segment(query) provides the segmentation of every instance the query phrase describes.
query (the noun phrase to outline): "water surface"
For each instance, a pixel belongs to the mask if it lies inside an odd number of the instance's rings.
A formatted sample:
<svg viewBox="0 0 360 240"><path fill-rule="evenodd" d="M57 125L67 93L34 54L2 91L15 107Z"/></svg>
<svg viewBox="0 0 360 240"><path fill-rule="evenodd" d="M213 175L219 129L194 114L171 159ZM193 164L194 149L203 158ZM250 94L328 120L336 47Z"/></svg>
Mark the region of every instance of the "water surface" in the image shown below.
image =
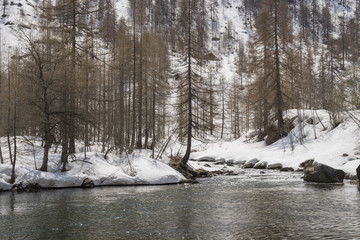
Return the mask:
<svg viewBox="0 0 360 240"><path fill-rule="evenodd" d="M299 173L284 173L268 171L264 174L254 170L249 170L238 176L223 176L200 180L200 184L192 185L145 186L135 187L107 187L87 190L79 189L67 189L18 194L0 193L0 239L159 239L358 239L360 235L360 193L356 187L347 182L343 185L307 184L303 182Z"/></svg>

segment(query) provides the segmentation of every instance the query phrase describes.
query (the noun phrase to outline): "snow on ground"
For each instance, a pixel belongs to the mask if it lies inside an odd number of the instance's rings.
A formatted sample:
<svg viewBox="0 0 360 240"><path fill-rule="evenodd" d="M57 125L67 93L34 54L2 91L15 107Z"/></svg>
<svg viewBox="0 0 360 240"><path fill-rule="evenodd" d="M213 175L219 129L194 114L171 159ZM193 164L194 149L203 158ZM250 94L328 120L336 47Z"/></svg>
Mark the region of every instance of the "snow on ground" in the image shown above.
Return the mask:
<svg viewBox="0 0 360 240"><path fill-rule="evenodd" d="M314 158L318 162L328 165L335 168L339 168L352 175L356 175L356 169L360 162L360 130L358 125L350 118L348 114L343 115L344 121L340 125L331 130L330 120L328 112L323 110L314 111L310 110L305 110L300 112L301 117L294 120L295 127L288 136L278 141L271 145L266 146L264 141L260 142L250 142L254 139L250 139L245 136L235 141L229 142L224 141L207 144L206 149L192 153L190 158L196 160L205 157L211 157L217 160L223 158L226 162L240 163L255 158L261 161L265 161L269 164L281 163L285 167L299 168L299 164L305 160ZM290 118L297 116L298 112L294 109L287 112L286 116ZM304 137L301 144L299 131L301 125ZM360 116L360 111L351 113L358 117ZM200 167L199 163L194 162L195 168ZM310 124L309 118L313 119L314 124Z"/></svg>
<svg viewBox="0 0 360 240"><path fill-rule="evenodd" d="M66 173L61 171L60 153L55 153L53 148L49 157L49 163L48 172L43 172L35 169L35 165L33 156L35 155L37 168L41 167L42 157L42 151L37 140L36 142L37 150L20 142L19 148L19 152L16 165L16 183L21 183L25 186L31 183L37 183L46 188L80 187L85 178L89 178L93 181L95 186L114 185L163 184L177 183L184 179L182 175L164 163L154 160L149 157L151 152L145 150L141 151L136 151L127 157L124 153L121 158L119 155L109 154L106 160L103 153L93 152L88 152L86 160L83 153L78 153L74 159L70 158ZM5 164L0 164L0 189L7 190L11 189L12 185L8 183L11 175L11 166L9 162L5 162ZM6 144L6 140L2 137L1 142L2 149L5 157L8 155L5 148Z"/></svg>

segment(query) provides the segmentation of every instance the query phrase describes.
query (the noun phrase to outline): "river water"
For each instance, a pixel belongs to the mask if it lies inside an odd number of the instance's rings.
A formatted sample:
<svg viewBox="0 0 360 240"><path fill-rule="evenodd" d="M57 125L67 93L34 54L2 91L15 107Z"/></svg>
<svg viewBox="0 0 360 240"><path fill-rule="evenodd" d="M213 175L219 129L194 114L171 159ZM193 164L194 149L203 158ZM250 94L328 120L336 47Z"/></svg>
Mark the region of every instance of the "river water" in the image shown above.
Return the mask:
<svg viewBox="0 0 360 240"><path fill-rule="evenodd" d="M283 173L272 171L261 172L256 170L248 170L237 176L222 176L200 180L200 184L186 185L124 187L109 187L90 189L67 189L18 194L8 193L0 193L0 239L126 239L252 239L360 239L360 193L356 187L347 182L343 185L309 184L304 183L300 173Z"/></svg>

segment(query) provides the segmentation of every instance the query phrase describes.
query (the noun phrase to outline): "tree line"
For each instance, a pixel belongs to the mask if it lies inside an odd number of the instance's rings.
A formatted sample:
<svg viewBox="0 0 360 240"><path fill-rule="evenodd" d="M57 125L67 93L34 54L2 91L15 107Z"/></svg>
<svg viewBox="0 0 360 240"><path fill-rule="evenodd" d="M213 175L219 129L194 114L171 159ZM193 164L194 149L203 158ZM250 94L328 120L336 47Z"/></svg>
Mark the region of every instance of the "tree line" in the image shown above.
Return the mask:
<svg viewBox="0 0 360 240"><path fill-rule="evenodd" d="M20 28L21 48L8 53L0 50L0 124L0 136L6 137L9 151L9 160L15 168L17 148L17 136L38 136L42 138L44 153L40 170L47 171L49 149L55 144L61 147L62 170L66 171L67 158L82 148L86 159L86 150L95 142L101 143L103 153L114 151L119 153L144 148L154 150L157 143L174 135L186 147L180 162L185 166L190 156L192 139L203 139L210 135L237 138L254 128L261 139L272 134L278 138L287 134L289 125L283 114L286 109L327 109L331 114L334 125L340 121L340 111L359 108L359 82L358 78L360 1L339 1L337 5L343 9L343 14L332 14L329 0L321 7L318 0L297 1L293 0L243 0L238 10L249 33L249 40L241 39L235 29L236 22L227 21L224 32L219 18L226 7L232 7L232 1L221 0L129 0L129 17L119 19L112 0L64 0L55 2L43 1L36 6L39 22ZM235 55L235 71L230 83L221 72ZM354 7L352 17L347 17L345 10L350 8L350 2ZM1 163L5 162L0 148Z"/></svg>

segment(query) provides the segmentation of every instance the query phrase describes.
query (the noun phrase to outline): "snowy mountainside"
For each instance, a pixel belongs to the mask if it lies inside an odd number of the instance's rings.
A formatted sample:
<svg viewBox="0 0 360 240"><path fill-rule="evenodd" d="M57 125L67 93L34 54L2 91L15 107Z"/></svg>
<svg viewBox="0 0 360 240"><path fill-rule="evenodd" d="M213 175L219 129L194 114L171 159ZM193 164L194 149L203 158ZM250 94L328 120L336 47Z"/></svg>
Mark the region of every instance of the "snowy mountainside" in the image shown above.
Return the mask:
<svg viewBox="0 0 360 240"><path fill-rule="evenodd" d="M245 10L245 1L241 0L223 0L219 1L207 0L205 2L207 10L208 25L209 47L210 51L215 52L217 56L228 57L228 63L234 63L230 59L229 55L235 55L239 42L247 42L249 38L253 36L255 14L248 13L249 10ZM38 23L40 18L37 14L34 8L43 2L39 0L18 0L14 1L5 1L6 5L1 8L0 30L1 36L1 44L2 50L6 52L9 47L15 48L20 46L17 35L22 28L27 28L34 24ZM348 1L346 6L341 5L339 0L319 0L317 2L319 10L327 5L330 10L332 18L331 20L336 29L333 33L336 36L339 31L339 18L344 17L348 19L354 16L354 12L356 8L356 1ZM116 13L118 19L123 18L130 22L131 14L129 0L114 0L114 5ZM220 41L226 33L230 35L231 39L229 40L228 49L221 49L220 45ZM310 1L307 1L310 9ZM293 21L299 21L297 18Z"/></svg>

